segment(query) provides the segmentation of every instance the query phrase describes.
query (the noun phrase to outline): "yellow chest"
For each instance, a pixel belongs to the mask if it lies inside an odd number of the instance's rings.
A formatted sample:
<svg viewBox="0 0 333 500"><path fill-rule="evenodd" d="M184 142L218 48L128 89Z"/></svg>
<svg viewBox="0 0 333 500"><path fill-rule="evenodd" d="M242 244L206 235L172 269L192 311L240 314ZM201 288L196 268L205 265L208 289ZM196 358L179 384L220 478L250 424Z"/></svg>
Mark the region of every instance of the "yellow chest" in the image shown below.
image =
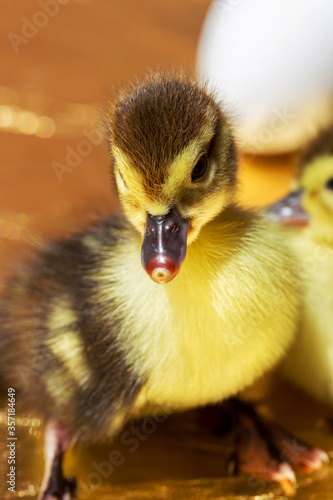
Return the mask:
<svg viewBox="0 0 333 500"><path fill-rule="evenodd" d="M119 339L126 346L127 360L147 381L137 401L138 412L148 404L166 409L183 409L221 400L242 389L278 361L293 337L295 317L296 298L292 290L282 282L280 291L265 268L255 256L249 256L247 250L239 250L235 260L217 252L205 258L201 257L197 246L192 244L179 275L167 285L158 285L149 278L140 264L138 248L126 249L119 261L129 260L127 265L121 267L111 263L114 276L113 299L122 318ZM276 261L273 266L278 266L280 261Z"/></svg>

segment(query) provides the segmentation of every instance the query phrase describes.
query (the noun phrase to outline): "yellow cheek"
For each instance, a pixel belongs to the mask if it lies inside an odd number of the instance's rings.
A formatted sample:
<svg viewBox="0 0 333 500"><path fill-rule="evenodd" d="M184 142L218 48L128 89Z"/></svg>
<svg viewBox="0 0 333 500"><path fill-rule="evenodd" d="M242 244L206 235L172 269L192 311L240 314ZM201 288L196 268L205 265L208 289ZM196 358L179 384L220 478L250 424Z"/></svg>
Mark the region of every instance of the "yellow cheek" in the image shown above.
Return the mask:
<svg viewBox="0 0 333 500"><path fill-rule="evenodd" d="M189 216L191 221L187 242L188 244L192 243L197 237L202 227L220 213L222 209L230 203L232 195L228 194L224 192L220 192L210 196L203 201L201 200L199 205L188 211L188 218Z"/></svg>
<svg viewBox="0 0 333 500"><path fill-rule="evenodd" d="M120 198L127 218L132 224L139 232L139 233L143 234L145 224L146 220L146 212L140 208L139 204L133 200L129 199L128 197L124 197L120 195Z"/></svg>

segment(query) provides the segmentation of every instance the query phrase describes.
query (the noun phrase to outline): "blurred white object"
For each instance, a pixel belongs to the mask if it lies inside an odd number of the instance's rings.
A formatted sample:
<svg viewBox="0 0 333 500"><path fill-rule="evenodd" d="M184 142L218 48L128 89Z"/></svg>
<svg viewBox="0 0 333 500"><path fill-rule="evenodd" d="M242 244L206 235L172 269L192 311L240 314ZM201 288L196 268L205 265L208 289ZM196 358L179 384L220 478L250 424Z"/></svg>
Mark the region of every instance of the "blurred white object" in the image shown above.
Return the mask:
<svg viewBox="0 0 333 500"><path fill-rule="evenodd" d="M318 128L332 121L333 117L333 0L215 0L208 13L201 36L198 54L198 69L203 78L209 81L229 108L235 119L235 130L242 150L254 153L273 153L293 150L300 146L312 136Z"/></svg>

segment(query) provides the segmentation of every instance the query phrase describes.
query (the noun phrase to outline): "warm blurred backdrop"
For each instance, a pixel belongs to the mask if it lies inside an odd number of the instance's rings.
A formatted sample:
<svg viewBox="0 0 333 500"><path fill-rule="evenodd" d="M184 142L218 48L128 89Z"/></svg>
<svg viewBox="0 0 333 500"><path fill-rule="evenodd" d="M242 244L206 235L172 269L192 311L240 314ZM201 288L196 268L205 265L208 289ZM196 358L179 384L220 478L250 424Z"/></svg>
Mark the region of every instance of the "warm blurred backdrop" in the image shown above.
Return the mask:
<svg viewBox="0 0 333 500"><path fill-rule="evenodd" d="M42 0L26 2L19 0L12 4L2 5L1 25L0 142L2 155L0 185L1 202L0 207L1 259L7 252L7 243L25 238L26 229L48 235L64 227L71 228L75 215L100 208L107 209L112 202L110 194L108 170L109 161L104 143L85 148L80 143L87 140L83 132L91 132L99 126L101 101L106 92L111 93L135 75L142 75L147 68L183 67L192 71L195 66L196 52L200 32L210 0L172 0L168 2L148 0L131 0L103 2L99 0ZM243 168L240 175L242 187L241 199L249 204L265 203L279 196L286 188L289 178L290 157L263 158L257 157L242 162ZM55 175L64 164L70 152L69 168L61 175ZM80 158L72 156L78 149Z"/></svg>
<svg viewBox="0 0 333 500"><path fill-rule="evenodd" d="M115 204L109 186L109 161L106 147L98 138L100 100L107 90L111 93L134 75L142 75L147 68L155 69L180 66L194 70L199 35L210 0L124 0L120 1L84 0L17 0L13 2L2 2L0 22L1 37L0 126L1 165L0 172L0 260L2 277L9 272L17 255L24 255L27 247L40 245L43 240L72 230L83 224L95 211L115 209ZM245 498L249 495L269 494L258 498L273 498L272 490L282 499L279 488L252 483L245 478L214 480L208 479L225 474L223 455L224 445L216 445L206 436L200 436L191 419L170 418L118 470L95 491L91 490L90 499L129 498ZM241 156L240 185L240 201L248 205L261 205L276 199L286 191L297 156L296 152L286 156ZM312 430L314 423L326 410L288 386L281 384L273 391L266 382L254 394L268 401L263 411L326 449L332 448L333 441L327 442L322 430ZM17 494L8 498L27 498L35 495L42 465L40 432L37 423L26 419L19 421L21 436L18 451L20 466ZM71 456L67 467L82 478L88 475L93 461L102 461L110 447L104 446L78 452L83 469L77 469ZM332 476L329 469L317 477L301 479L299 497L327 499L321 485L328 489L328 480L321 482L321 476ZM1 475L5 469L5 445L1 442ZM122 484L119 490L111 490L110 484Z"/></svg>

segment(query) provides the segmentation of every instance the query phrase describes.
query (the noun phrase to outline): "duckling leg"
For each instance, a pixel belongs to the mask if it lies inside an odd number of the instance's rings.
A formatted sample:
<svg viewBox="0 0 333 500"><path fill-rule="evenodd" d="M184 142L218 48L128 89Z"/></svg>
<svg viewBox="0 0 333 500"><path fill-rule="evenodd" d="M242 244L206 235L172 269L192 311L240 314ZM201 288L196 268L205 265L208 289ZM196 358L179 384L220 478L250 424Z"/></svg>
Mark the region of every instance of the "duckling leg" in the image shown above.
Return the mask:
<svg viewBox="0 0 333 500"><path fill-rule="evenodd" d="M251 406L244 402L235 398L231 398L220 405L206 408L201 411L200 420L203 425L211 430L216 436L221 437L226 435L231 436L235 446L235 450L230 457L228 463L228 473L233 475L242 474L251 475L266 482L276 481L282 484L288 483L289 485L293 485L295 481L294 473L291 467L281 455L280 451L274 442L264 424Z"/></svg>
<svg viewBox="0 0 333 500"><path fill-rule="evenodd" d="M50 420L47 424L45 432L45 469L44 476L40 490L38 500L71 500L75 494L76 488L76 480L73 478L64 478L62 468L62 460L64 454L70 445L71 437L66 427L61 424L56 420Z"/></svg>
<svg viewBox="0 0 333 500"><path fill-rule="evenodd" d="M294 436L284 429L273 423L269 423L269 424L273 438L277 444L286 460L293 465L296 469L307 472L308 471L313 471L321 468L325 464L329 464L329 458L326 452L318 448L314 448L307 443Z"/></svg>
<svg viewBox="0 0 333 500"><path fill-rule="evenodd" d="M260 441L264 441L268 451L272 458L281 464L291 464L296 470L307 471L312 471L320 469L324 464L329 462L328 455L322 450L318 448L314 448L310 445L276 424L266 420L258 414L251 404L241 402L235 399L232 403L237 407L235 408L240 414L241 424L245 425L245 431L250 431L251 426L253 430L252 442L250 434L249 440L252 445L256 447L256 438L259 437ZM287 472L287 468L283 465L284 472Z"/></svg>
<svg viewBox="0 0 333 500"><path fill-rule="evenodd" d="M228 411L231 412L233 422L236 429L236 451L229 463L229 472L231 471L235 474L243 474L252 475L257 478L266 482L275 481L280 483L284 490L292 491L296 482L295 475L292 468L281 452L274 440L271 434L269 426L256 412L252 406L234 398L227 402Z"/></svg>
<svg viewBox="0 0 333 500"><path fill-rule="evenodd" d="M236 469L240 472L250 474L268 481L273 480L279 482L286 490L295 483L294 469L308 472L320 469L324 464L330 462L327 454L319 448L314 448L279 426L262 418L251 405L235 398L228 402L234 415L237 415L238 436Z"/></svg>
<svg viewBox="0 0 333 500"><path fill-rule="evenodd" d="M229 462L228 472L252 475L257 478L266 481L277 481L287 493L292 493L296 481L293 469L311 471L317 470L329 461L327 454L322 450L310 446L275 424L267 421L256 412L252 405L236 398L232 398L217 409L217 415L208 417L215 433L221 435L225 432L235 432L236 450ZM220 422L228 422L224 430Z"/></svg>

